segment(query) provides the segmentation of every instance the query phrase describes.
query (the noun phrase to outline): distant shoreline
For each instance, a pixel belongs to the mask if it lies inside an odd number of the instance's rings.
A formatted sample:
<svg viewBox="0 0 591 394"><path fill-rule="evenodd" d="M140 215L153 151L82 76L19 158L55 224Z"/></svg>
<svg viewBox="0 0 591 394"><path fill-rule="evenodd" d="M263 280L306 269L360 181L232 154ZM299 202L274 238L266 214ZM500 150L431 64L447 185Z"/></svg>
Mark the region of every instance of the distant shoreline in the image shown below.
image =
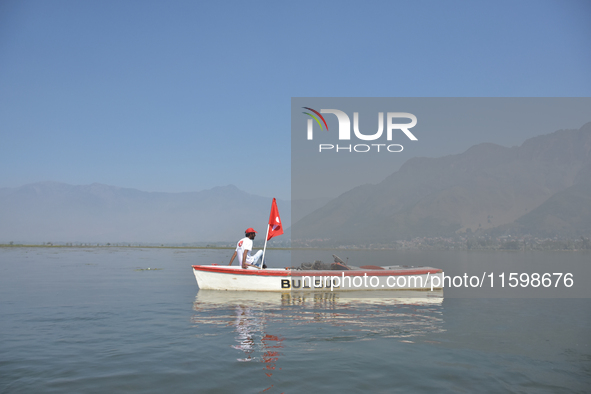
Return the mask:
<svg viewBox="0 0 591 394"><path fill-rule="evenodd" d="M78 248L78 249L85 248L116 248L139 249L216 249L232 250L236 247L224 246L216 246L212 245L204 246L179 246L163 245L159 246L155 245L86 245L58 245L36 244L0 244L0 248L69 248L73 249ZM267 247L267 250L289 250L292 248Z"/></svg>
<svg viewBox="0 0 591 394"><path fill-rule="evenodd" d="M346 252L347 251L448 251L469 251L492 252L506 252L541 251L555 252L557 251L580 252L589 252L589 249L583 248L576 248L571 245L569 247L559 247L539 249L529 247L517 249L489 248L477 248L457 247L453 248L445 247L435 247L423 248L419 247L411 248L378 248L374 249L370 248L348 247L267 247L267 250L315 250L338 251ZM199 246L149 245L77 245L19 244L0 244L0 249L23 248L38 248L85 249L102 249L107 248L130 249L168 249L191 250L234 250L235 246L217 246L213 245ZM257 250L262 248L258 246Z"/></svg>
<svg viewBox="0 0 591 394"><path fill-rule="evenodd" d="M212 245L204 246L185 246L163 245L159 246L155 245L148 245L144 246L138 245L69 245L58 245L36 244L0 244L0 249L7 248L69 248L73 249L104 248L146 249L177 249L216 250L234 250L235 246L216 246ZM266 250L330 250L365 251L372 249L356 248L348 248L344 249L340 248L321 247L317 248L295 247L294 248L286 247L267 247ZM397 250L395 249L373 249L374 250ZM261 247L255 247L256 250L264 248Z"/></svg>

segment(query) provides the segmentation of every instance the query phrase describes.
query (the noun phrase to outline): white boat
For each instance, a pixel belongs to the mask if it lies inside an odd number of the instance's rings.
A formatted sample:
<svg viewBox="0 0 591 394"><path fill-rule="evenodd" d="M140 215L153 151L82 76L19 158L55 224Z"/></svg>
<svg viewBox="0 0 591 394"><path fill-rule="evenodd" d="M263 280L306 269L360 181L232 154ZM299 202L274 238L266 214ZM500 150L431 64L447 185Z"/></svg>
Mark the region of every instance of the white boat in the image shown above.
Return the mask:
<svg viewBox="0 0 591 394"><path fill-rule="evenodd" d="M282 268L258 269L250 267L246 269L239 267L214 265L193 265L193 270L199 289L243 291L270 291L274 292L313 291L364 291L387 290L420 290L427 291L442 290L443 280L443 274L441 269L429 267L374 266L348 267L344 270L326 269L322 270Z"/></svg>

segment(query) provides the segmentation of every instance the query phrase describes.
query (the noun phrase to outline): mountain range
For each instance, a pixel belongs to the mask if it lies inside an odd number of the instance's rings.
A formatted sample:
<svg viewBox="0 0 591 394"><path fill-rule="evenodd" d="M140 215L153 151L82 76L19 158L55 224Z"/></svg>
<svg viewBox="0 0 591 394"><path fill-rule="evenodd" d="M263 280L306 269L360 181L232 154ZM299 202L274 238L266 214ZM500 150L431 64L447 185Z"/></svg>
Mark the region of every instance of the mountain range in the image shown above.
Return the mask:
<svg viewBox="0 0 591 394"><path fill-rule="evenodd" d="M329 245L390 243L417 237L452 237L459 234L502 235L527 234L544 237L578 237L591 235L591 123L587 123L580 130L563 130L529 139L520 146L510 148L488 143L473 146L463 153L436 158L413 158L379 184L359 186L331 200L324 199L293 201L277 200L285 232L284 236L271 239L271 245L287 245L291 236L294 245L312 240ZM244 228L253 227L259 231L259 240L263 240L272 199L249 194L230 185L197 192L175 193L149 192L100 184L72 185L55 182L41 182L14 188L0 188L0 243L18 242L185 243L233 242L243 236Z"/></svg>
<svg viewBox="0 0 591 394"><path fill-rule="evenodd" d="M562 130L526 140L521 146L509 148L489 143L479 144L462 153L438 158L414 158L409 160L397 171L376 185L363 185L348 191L295 223L292 229L292 241L321 240L328 244L388 243L398 240L420 237L448 237L463 233L500 234L514 233L549 236L578 236L591 234L590 206L591 160L591 123L587 123L580 130Z"/></svg>
<svg viewBox="0 0 591 394"><path fill-rule="evenodd" d="M193 243L235 241L243 237L245 228L254 227L263 240L271 205L273 199L249 194L231 185L198 192L174 193L149 192L94 183L90 185L72 185L55 182L42 182L14 188L0 188L0 242L89 242L114 243L118 242L141 243ZM277 200L284 226L289 226L291 222L289 205L287 201Z"/></svg>

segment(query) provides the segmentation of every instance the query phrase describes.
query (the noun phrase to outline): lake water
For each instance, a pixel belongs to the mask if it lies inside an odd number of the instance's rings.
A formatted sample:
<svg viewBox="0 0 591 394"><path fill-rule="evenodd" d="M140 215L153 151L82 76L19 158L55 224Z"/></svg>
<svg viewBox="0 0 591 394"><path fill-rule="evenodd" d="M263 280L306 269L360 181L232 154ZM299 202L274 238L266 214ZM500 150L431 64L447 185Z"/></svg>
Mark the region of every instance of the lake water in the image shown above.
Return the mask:
<svg viewBox="0 0 591 394"><path fill-rule="evenodd" d="M591 392L591 304L588 298L467 298L461 289L444 289L444 298L393 292L363 293L287 294L199 291L190 265L229 262L232 250L92 248L0 248L0 393L105 392L291 393L310 392L565 392ZM587 267L590 254L570 253L411 252L384 252L375 258L438 267L450 272L477 271L496 263L495 270L508 266L551 263ZM290 251L270 251L269 258L277 267L290 265ZM341 252L341 257L362 261L363 252Z"/></svg>

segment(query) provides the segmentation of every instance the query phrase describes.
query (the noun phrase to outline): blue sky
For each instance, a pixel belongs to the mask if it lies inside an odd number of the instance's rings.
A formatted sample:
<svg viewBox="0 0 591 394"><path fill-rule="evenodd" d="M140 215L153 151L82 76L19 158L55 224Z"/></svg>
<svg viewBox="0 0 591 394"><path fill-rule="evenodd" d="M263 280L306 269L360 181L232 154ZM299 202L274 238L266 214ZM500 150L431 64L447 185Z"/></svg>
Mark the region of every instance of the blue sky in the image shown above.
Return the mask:
<svg viewBox="0 0 591 394"><path fill-rule="evenodd" d="M290 194L290 97L591 97L591 3L587 1L511 1L477 2L462 1L214 2L181 1L0 1L0 188L48 180L77 184L100 183L149 191L196 191L230 183L253 194L288 199Z"/></svg>

